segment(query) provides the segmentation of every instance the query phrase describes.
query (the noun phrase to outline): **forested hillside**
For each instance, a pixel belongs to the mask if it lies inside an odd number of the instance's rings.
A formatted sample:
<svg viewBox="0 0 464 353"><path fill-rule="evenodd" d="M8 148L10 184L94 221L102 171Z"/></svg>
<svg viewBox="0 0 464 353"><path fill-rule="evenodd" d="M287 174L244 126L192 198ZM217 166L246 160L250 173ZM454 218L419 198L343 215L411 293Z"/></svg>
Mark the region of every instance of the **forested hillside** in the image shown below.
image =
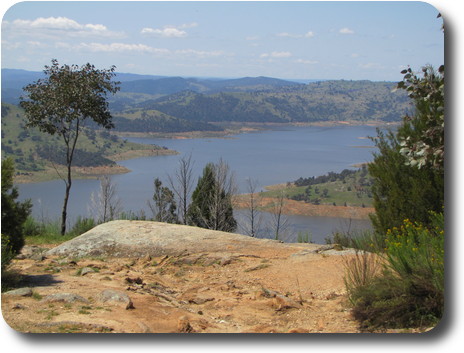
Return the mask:
<svg viewBox="0 0 464 353"><path fill-rule="evenodd" d="M121 91L109 99L110 108L114 117L115 131L124 132L158 133L163 132L174 133L194 131L221 131L220 127L211 123L217 122L262 123L303 123L348 121L357 123L372 122L382 123L399 121L407 113L411 113L411 106L406 93L402 91L393 92L395 84L390 82L352 81L339 80L335 81L321 81L305 84L268 77L247 77L236 79L207 79L125 74L118 74L117 79L121 80ZM18 104L22 86L41 78L40 72L2 69L2 103Z"/></svg>
<svg viewBox="0 0 464 353"><path fill-rule="evenodd" d="M65 164L64 144L60 136L44 134L33 128L25 129L24 111L17 106L3 103L1 107L1 146L2 158L11 157L15 163L15 169L20 173L27 174L44 171L52 167L52 164L59 165ZM112 156L130 151L149 149L164 149L161 147L136 144L121 139L105 131L96 131L90 128L86 128L78 141L73 166L80 167L116 166Z"/></svg>
<svg viewBox="0 0 464 353"><path fill-rule="evenodd" d="M144 109L154 109L181 119L211 122L224 121L255 122L277 122L282 123L303 122L338 121L355 121L359 122L370 121L387 122L398 121L405 113L410 111L411 107L404 92L392 92L395 84L382 82L360 81L325 81L302 85L281 87L270 90L262 90L251 92L222 92L214 94L203 94L191 91L186 91L139 103L138 106Z"/></svg>

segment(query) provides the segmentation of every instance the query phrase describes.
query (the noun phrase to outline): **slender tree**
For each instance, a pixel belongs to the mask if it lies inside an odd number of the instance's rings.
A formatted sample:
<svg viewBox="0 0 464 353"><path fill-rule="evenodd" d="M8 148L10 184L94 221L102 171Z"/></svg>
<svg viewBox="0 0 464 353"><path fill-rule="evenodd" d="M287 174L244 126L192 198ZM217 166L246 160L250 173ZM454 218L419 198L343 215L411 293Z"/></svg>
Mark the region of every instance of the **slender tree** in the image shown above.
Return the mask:
<svg viewBox="0 0 464 353"><path fill-rule="evenodd" d="M162 186L162 182L158 177L154 181L154 189L155 187L153 198L154 203L149 202L149 206L153 213L154 220L159 222L174 223L178 223L177 213L176 215L177 206L175 200L174 193L168 187Z"/></svg>
<svg viewBox="0 0 464 353"><path fill-rule="evenodd" d="M169 184L177 197L179 206L178 213L180 220L184 225L188 224L188 219L187 214L190 201L191 194L193 187L193 163L191 159L191 154L183 157L179 160L179 167L175 172L174 177L168 175Z"/></svg>
<svg viewBox="0 0 464 353"><path fill-rule="evenodd" d="M115 219L122 211L122 206L121 201L117 194L117 188L109 176L106 175L101 178L100 183L100 191L96 194L92 192L91 197L91 203L90 210L92 215L96 218L98 223L104 223Z"/></svg>
<svg viewBox="0 0 464 353"><path fill-rule="evenodd" d="M66 230L67 208L72 182L72 174L71 169L77 142L81 132L87 120L91 120L105 129L110 129L114 127L108 105L107 98L108 93L116 93L119 89L118 82L113 81L115 67L113 66L109 69L99 70L89 63L80 67L76 65L66 65L60 66L57 60L53 58L51 66L45 66L44 72L46 77L24 87L26 95L21 97L20 105L25 111L27 122L26 127L36 127L41 131L52 135L59 134L65 143L66 163L67 172L65 177L61 177L65 184L65 194L62 212L61 227L61 234L65 234Z"/></svg>
<svg viewBox="0 0 464 353"><path fill-rule="evenodd" d="M246 217L248 221L244 227L245 233L252 237L256 237L260 229L262 219L258 208L261 202L259 194L256 192L257 184L255 180L248 178L247 181L247 189L248 195L246 207Z"/></svg>
<svg viewBox="0 0 464 353"><path fill-rule="evenodd" d="M274 239L277 240L281 239L281 237L285 232L289 226L289 221L287 216L283 213L285 205L285 193L282 189L276 199L271 210L272 222L272 228L274 235Z"/></svg>

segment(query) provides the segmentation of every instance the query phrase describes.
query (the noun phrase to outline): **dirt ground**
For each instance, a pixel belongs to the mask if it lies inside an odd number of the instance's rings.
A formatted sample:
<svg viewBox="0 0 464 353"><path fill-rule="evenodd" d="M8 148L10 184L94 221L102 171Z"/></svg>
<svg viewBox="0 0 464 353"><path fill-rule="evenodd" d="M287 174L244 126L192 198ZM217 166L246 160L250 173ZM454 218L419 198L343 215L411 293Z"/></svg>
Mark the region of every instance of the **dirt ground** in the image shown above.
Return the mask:
<svg viewBox="0 0 464 353"><path fill-rule="evenodd" d="M271 244L263 247L251 246L238 252L232 248L213 255L207 252L172 256L133 258L96 258L76 259L53 256L33 256L14 260L10 270L23 277L17 287L29 287L33 291L25 296L8 294L2 294L2 310L4 319L13 329L23 332L99 332L132 333L336 333L359 332L357 324L351 317L344 286L344 264L353 255L352 251L321 250L320 245L310 244L289 246L275 242L275 246ZM109 289L129 295L132 304L99 300L102 292ZM82 300L58 301L46 296L57 293L69 293L80 296Z"/></svg>
<svg viewBox="0 0 464 353"><path fill-rule="evenodd" d="M310 203L306 203L302 201L297 201L289 199L285 199L283 210L283 214L310 216L335 217L350 219L369 219L369 214L374 213L374 208L368 207L360 207L324 205L315 205ZM249 196L245 194L235 196L234 203L234 208L243 209L249 208ZM259 206L263 209L271 209L273 204L276 202L276 199L268 197L261 197Z"/></svg>

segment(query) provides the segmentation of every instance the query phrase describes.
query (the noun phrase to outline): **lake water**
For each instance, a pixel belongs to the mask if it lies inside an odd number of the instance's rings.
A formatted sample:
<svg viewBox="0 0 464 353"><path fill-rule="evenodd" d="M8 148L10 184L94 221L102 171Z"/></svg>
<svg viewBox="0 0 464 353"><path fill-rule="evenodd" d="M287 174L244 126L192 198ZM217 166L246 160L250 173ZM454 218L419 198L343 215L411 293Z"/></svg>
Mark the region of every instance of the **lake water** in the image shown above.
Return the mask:
<svg viewBox="0 0 464 353"><path fill-rule="evenodd" d="M305 177L322 175L330 171L339 172L356 164L370 161L374 150L372 142L365 137L376 135L375 127L365 126L327 127L289 127L236 135L224 139L220 138L177 139L128 138L128 140L141 143L162 145L177 151L179 155L138 158L118 163L130 169L130 173L112 176L112 181L117 185L118 194L126 211L138 212L142 209L150 216L147 204L153 193L153 180L157 177L166 183L168 173L172 175L177 168L179 159L191 153L195 180L200 176L203 168L209 162L217 162L221 158L228 163L234 173L239 192L246 192L246 182L249 178L256 181L259 189L269 185L293 181L301 177ZM336 231L370 228L370 221L348 221L343 219L327 217L288 216L290 226L285 240L294 242L297 233L309 233L312 240L317 243L324 243L325 237ZM20 199L30 198L33 202L33 215L39 218L59 219L64 193L64 182L59 180L49 182L19 185ZM88 208L91 192L98 192L99 180L74 180L71 192L68 211L72 222L78 215L89 216ZM236 211L237 220L243 223L244 217L243 211ZM269 223L269 214L263 214L263 224ZM263 231L262 237L269 232Z"/></svg>

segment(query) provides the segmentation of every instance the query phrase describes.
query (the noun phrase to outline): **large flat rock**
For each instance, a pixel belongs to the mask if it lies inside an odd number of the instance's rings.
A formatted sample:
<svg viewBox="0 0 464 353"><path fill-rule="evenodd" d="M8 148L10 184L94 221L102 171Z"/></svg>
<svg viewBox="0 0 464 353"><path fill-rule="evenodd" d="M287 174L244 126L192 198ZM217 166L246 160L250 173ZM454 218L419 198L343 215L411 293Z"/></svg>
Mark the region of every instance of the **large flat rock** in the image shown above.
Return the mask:
<svg viewBox="0 0 464 353"><path fill-rule="evenodd" d="M314 244L283 244L273 240L257 239L242 235L211 230L195 227L147 221L131 221L119 220L102 224L83 234L48 251L47 255L56 255L82 257L87 256L122 257L142 257L148 255L156 257L165 255L174 256L187 253L218 252L233 252L252 253L256 251L261 251L265 248L276 248L276 251L285 251L295 252L314 247Z"/></svg>

